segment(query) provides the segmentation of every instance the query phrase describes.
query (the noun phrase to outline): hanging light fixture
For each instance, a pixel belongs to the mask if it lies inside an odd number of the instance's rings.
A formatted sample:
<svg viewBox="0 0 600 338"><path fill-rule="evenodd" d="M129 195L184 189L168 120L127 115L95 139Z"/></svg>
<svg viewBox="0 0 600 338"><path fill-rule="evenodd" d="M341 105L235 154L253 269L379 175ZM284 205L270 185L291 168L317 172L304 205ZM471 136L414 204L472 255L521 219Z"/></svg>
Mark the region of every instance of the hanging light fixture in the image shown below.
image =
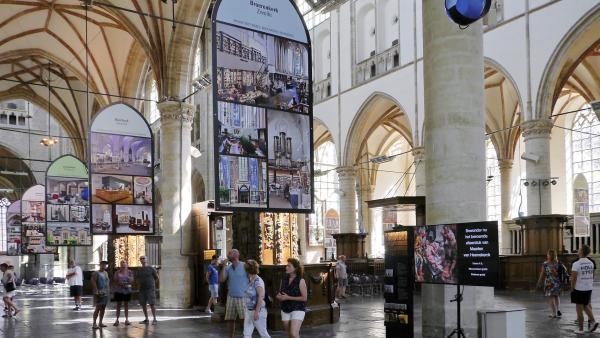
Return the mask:
<svg viewBox="0 0 600 338"><path fill-rule="evenodd" d="M48 84L48 112L47 110L48 116L48 136L41 139L40 142L41 145L47 147L51 147L55 145L59 142L57 138L53 138L51 135L51 80L52 82L51 75L51 64L49 61L48 66L48 76L47 80Z"/></svg>
<svg viewBox="0 0 600 338"><path fill-rule="evenodd" d="M445 7L448 17L454 22L463 27L467 26L484 17L489 11L493 0L445 0Z"/></svg>

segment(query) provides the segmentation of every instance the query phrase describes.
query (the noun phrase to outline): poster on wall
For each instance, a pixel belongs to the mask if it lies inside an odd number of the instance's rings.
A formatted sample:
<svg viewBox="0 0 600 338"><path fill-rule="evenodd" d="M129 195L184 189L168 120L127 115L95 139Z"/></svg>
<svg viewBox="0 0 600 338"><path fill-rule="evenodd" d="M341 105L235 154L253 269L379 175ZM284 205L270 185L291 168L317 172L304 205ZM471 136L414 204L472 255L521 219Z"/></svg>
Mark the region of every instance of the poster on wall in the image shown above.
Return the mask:
<svg viewBox="0 0 600 338"><path fill-rule="evenodd" d="M6 249L8 256L19 256L21 253L21 200L13 202L7 209L6 222Z"/></svg>
<svg viewBox="0 0 600 338"><path fill-rule="evenodd" d="M311 213L313 209L313 197L312 98L310 38L304 22L293 1L269 0L253 1L221 0L215 4L213 19L213 101L216 186L216 210L253 210L281 212Z"/></svg>
<svg viewBox="0 0 600 338"><path fill-rule="evenodd" d="M415 228L414 244L415 258L414 256L415 280L419 283L472 285L477 286L495 286L497 282L499 252L498 251L498 225L496 221L484 222L423 226Z"/></svg>
<svg viewBox="0 0 600 338"><path fill-rule="evenodd" d="M583 174L578 174L575 178L573 185L574 186L573 197L574 208L573 229L573 237L587 237L591 236L591 228L589 208L589 188L587 180Z"/></svg>
<svg viewBox="0 0 600 338"><path fill-rule="evenodd" d="M57 247L46 246L46 208L45 187L42 185L37 185L26 190L21 199L21 248L23 254L53 254L57 252Z"/></svg>
<svg viewBox="0 0 600 338"><path fill-rule="evenodd" d="M64 155L53 162L48 168L46 174L46 245L51 246L92 246L92 240L90 226L89 193L89 174L86 166L82 161L71 155Z"/></svg>
<svg viewBox="0 0 600 338"><path fill-rule="evenodd" d="M106 107L98 113L92 122L89 140L89 172L90 223L93 234L113 234L150 235L155 233L154 202L154 179L153 136L149 125L140 113L132 107L123 103L116 103Z"/></svg>

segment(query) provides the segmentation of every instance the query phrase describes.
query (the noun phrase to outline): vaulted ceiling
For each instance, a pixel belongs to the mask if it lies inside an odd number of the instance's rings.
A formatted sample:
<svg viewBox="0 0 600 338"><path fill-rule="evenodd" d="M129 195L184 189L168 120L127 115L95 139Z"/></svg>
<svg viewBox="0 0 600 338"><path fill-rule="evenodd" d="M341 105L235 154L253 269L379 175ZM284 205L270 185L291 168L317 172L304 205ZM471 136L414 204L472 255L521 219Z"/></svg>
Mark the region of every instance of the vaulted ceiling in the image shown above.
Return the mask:
<svg viewBox="0 0 600 338"><path fill-rule="evenodd" d="M50 92L53 114L73 137L81 137L87 128L86 89L93 93L89 99L89 111L96 109L112 102L121 101L120 96L135 97L139 91L141 74L150 67L153 71L161 97L171 95L168 84L172 77L181 74L169 74L170 68L178 59L174 56L181 49L190 49L198 29L189 25L178 24L174 31L171 22L158 17L171 19L173 15L172 1L132 0L124 1L110 0L94 1L92 6L87 9L78 0L0 0L0 98L24 98L34 101L42 106L47 106L49 79L52 88ZM210 0L179 0L175 6L176 20L192 24L203 23ZM180 72L188 65L177 65L176 70ZM175 40L188 42L186 46L174 43Z"/></svg>

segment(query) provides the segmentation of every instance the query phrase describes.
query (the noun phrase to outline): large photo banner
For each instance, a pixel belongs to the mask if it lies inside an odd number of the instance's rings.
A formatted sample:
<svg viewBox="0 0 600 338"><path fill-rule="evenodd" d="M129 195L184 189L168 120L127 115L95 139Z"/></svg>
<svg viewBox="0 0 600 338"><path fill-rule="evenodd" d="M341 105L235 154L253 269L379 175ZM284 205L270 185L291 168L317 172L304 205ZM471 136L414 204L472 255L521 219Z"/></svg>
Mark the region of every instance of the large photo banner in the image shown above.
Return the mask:
<svg viewBox="0 0 600 338"><path fill-rule="evenodd" d="M87 246L92 245L90 225L89 194L89 174L86 166L82 161L71 155L64 155L53 162L48 168L46 174L46 244L50 246Z"/></svg>
<svg viewBox="0 0 600 338"><path fill-rule="evenodd" d="M253 1L219 0L215 6L213 18L213 100L216 188L216 209L221 210L236 210L245 209L278 212L310 213L313 209L312 95L310 38L302 18L292 0L259 0Z"/></svg>
<svg viewBox="0 0 600 338"><path fill-rule="evenodd" d="M8 256L17 256L21 255L21 201L19 200L14 202L9 206L7 210L6 223L6 229L7 233L6 237L7 245L6 243L7 253Z"/></svg>
<svg viewBox="0 0 600 338"><path fill-rule="evenodd" d="M23 254L53 254L57 252L57 247L46 246L46 226L45 187L42 185L37 185L28 189L23 195L21 201L21 248Z"/></svg>
<svg viewBox="0 0 600 338"><path fill-rule="evenodd" d="M155 233L154 205L154 177L153 136L149 125L140 113L131 106L121 103L117 103L106 107L96 115L91 126L89 141L89 172L92 234L114 234L151 235Z"/></svg>
<svg viewBox="0 0 600 338"><path fill-rule="evenodd" d="M477 286L496 286L498 273L499 256L498 243L498 222L481 222L424 226L415 228L414 248L415 252L415 280L419 283L470 285Z"/></svg>
<svg viewBox="0 0 600 338"><path fill-rule="evenodd" d="M591 228L589 204L589 186L587 180L583 174L579 174L574 178L573 189L573 208L574 212L573 223L573 231L574 237L587 237L591 236Z"/></svg>

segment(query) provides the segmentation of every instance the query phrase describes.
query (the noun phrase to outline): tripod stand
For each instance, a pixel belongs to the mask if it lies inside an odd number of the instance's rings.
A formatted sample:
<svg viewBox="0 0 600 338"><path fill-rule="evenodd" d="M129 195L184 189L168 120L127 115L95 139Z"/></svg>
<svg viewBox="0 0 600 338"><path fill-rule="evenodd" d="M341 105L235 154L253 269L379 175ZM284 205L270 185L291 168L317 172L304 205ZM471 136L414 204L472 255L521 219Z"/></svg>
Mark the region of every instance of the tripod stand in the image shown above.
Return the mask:
<svg viewBox="0 0 600 338"><path fill-rule="evenodd" d="M446 338L450 338L456 335L457 338L466 338L464 331L461 327L461 303L463 299L463 295L460 289L460 285L457 285L457 294L456 294L454 299L450 300L450 302L456 302L457 306L457 328L452 331Z"/></svg>

